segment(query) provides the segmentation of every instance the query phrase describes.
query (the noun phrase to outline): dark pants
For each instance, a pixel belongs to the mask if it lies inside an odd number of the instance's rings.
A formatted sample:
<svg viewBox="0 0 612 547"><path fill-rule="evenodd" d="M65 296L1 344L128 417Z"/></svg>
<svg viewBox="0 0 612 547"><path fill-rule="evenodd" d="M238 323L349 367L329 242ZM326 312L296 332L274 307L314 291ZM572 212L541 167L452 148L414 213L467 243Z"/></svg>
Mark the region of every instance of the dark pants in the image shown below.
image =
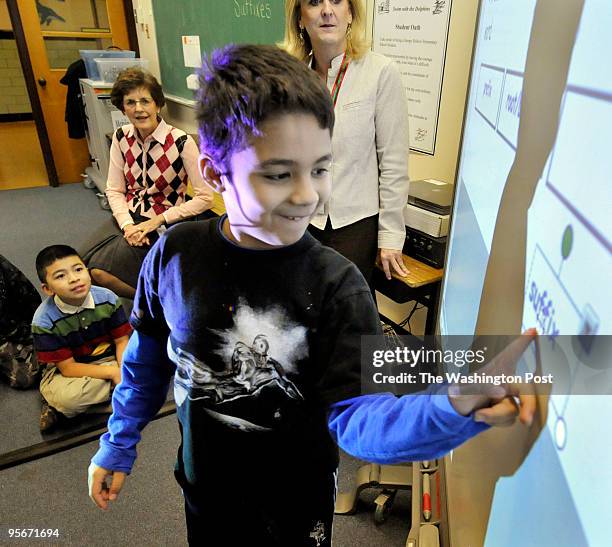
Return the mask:
<svg viewBox="0 0 612 547"><path fill-rule="evenodd" d="M376 256L378 248L378 214L337 229L333 229L329 217L323 231L311 225L309 227L310 233L323 244L334 249L351 261L357 266L368 283L371 284L372 275L375 265Z"/></svg>
<svg viewBox="0 0 612 547"><path fill-rule="evenodd" d="M332 524L336 489L336 473L328 473L315 480L304 481L290 477L277 482L280 477L275 477L275 481L259 480L256 490L245 487L207 487L204 492L190 493L184 488L185 510L189 546L246 545L264 545L268 547L331 547Z"/></svg>

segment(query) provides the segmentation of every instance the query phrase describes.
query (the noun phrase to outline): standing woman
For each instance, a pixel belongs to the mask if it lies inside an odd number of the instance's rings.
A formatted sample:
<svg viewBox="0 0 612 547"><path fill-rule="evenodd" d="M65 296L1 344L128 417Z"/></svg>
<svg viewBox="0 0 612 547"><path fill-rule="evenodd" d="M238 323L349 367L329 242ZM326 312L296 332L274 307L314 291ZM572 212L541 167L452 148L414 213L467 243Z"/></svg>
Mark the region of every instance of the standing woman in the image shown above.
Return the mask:
<svg viewBox="0 0 612 547"><path fill-rule="evenodd" d="M212 190L204 183L198 168L199 149L192 137L166 123L159 114L166 101L161 86L153 75L138 68L129 68L120 73L111 91L111 103L126 115L131 123L116 130L112 140L106 194L117 224L124 236L111 236L86 253L85 259L95 283L110 289L120 296L133 298L141 264L150 246L157 238L160 227L193 217L210 208L213 202ZM194 198L186 201L188 179L192 183Z"/></svg>
<svg viewBox="0 0 612 547"><path fill-rule="evenodd" d="M408 119L406 100L399 72L390 59L370 51L365 39L365 12L362 0L285 0L286 21L283 47L290 53L308 63L326 83L334 101L336 117L332 142L333 161L332 174L332 195L327 205L316 214L311 223L311 233L324 244L335 249L356 264L366 279L370 283L377 252L388 279L393 270L400 275L408 275L402 260L405 231L403 212L408 196L408 156L409 152Z"/></svg>

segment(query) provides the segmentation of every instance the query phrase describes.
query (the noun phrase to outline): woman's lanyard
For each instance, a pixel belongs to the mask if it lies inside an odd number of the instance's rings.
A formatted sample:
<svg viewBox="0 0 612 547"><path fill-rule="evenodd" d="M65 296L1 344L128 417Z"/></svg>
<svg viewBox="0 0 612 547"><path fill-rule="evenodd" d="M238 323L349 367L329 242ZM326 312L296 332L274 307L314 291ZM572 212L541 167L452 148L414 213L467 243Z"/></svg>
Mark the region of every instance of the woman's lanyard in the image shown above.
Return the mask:
<svg viewBox="0 0 612 547"><path fill-rule="evenodd" d="M339 71L337 75L331 91L331 95L334 107L335 108L340 90L350 61L350 60L345 51Z"/></svg>

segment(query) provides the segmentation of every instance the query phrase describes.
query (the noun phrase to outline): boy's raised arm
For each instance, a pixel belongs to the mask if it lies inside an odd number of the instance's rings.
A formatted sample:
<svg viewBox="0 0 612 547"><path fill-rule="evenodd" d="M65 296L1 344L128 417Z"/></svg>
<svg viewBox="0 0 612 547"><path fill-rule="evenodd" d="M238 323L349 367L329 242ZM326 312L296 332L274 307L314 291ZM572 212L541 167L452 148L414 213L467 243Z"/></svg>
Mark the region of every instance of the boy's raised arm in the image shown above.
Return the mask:
<svg viewBox="0 0 612 547"><path fill-rule="evenodd" d="M536 407L536 399L533 393L517 390L515 386L489 386L485 384L465 392L461 386L448 385L432 386L423 393L397 397L392 394L377 394L358 397L337 403L331 406L328 422L330 432L341 448L352 455L375 463L386 464L433 459L440 457L490 426L512 425L517 417L526 425L531 425ZM511 373L527 347L536 337L536 330L529 330L511 344L483 370L494 373Z"/></svg>
<svg viewBox="0 0 612 547"><path fill-rule="evenodd" d="M332 405L328 419L330 433L340 447L351 455L370 462L382 464L391 464L409 461L421 461L440 457L478 433L488 428L487 424L477 422L470 416L462 416L451 406L446 390L448 386L436 386L425 393L398 397L390 393L366 395L337 403Z"/></svg>

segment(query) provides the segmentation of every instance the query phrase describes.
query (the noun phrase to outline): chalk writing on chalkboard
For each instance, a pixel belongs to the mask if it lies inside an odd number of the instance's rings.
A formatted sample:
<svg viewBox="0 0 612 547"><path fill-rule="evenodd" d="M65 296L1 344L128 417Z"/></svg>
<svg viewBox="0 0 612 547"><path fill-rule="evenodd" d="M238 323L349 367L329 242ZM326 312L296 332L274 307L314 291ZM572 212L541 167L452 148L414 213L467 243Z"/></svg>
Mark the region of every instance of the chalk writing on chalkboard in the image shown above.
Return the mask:
<svg viewBox="0 0 612 547"><path fill-rule="evenodd" d="M272 15L272 9L270 3L259 2L250 0L233 0L234 6L234 13L237 18L248 16L269 19L271 19Z"/></svg>

